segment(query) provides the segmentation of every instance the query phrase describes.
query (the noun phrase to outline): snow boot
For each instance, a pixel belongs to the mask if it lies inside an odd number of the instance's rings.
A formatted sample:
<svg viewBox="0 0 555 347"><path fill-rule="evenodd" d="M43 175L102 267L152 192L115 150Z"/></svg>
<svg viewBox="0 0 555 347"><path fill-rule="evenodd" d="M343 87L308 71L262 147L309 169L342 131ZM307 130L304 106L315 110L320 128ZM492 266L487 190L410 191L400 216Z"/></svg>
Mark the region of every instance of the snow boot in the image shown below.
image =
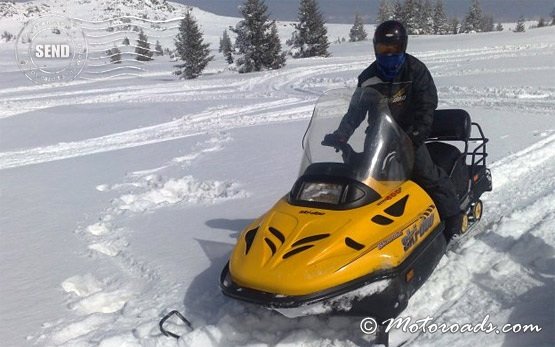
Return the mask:
<svg viewBox="0 0 555 347"><path fill-rule="evenodd" d="M462 214L458 214L447 218L445 221L445 228L444 233L448 244L450 242L454 235L462 234L461 233L461 232L463 216Z"/></svg>

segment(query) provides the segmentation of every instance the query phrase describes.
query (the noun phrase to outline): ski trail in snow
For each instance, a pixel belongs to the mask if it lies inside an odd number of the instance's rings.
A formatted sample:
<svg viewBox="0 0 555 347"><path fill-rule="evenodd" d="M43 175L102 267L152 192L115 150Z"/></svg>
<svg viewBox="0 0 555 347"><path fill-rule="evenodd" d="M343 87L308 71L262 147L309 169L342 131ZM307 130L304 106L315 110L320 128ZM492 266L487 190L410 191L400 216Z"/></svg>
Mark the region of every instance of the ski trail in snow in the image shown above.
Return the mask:
<svg viewBox="0 0 555 347"><path fill-rule="evenodd" d="M0 170L5 169L71 158L163 142L207 133L209 129L216 132L228 130L233 128L250 126L308 118L313 107L312 102L295 98L271 102L266 102L247 106L212 110L193 115L189 115L177 120L155 125L77 142L66 143L17 151L0 153Z"/></svg>
<svg viewBox="0 0 555 347"><path fill-rule="evenodd" d="M331 78L324 76L352 70L354 75L368 64L356 56L330 59L313 59L314 65L309 69L303 66L247 76L243 79L220 82L198 80L190 85L178 83L154 83L146 88L142 85L121 87L100 87L78 90L68 85L54 85L47 87L35 87L33 97L28 96L29 87L8 88L0 91L0 118L36 110L68 105L111 103L159 103L210 99L231 100L241 95L250 98L278 98L279 100L246 106L223 108L187 115L178 120L89 139L0 153L0 170L17 167L54 161L157 143L205 133L209 129L216 131L239 127L309 118L314 99L324 89L356 85L356 78L348 80L338 77ZM444 87L439 90L443 104L457 106L484 106L500 109L516 109L537 112L550 112L555 106L554 89L525 87L519 88L493 88ZM456 59L464 60L499 59L509 56L535 56L541 54L553 55L555 45L543 43L522 45L510 45L441 51L431 51L417 52L416 55L428 63L436 76L441 76L447 71L468 75L473 72L452 69L450 64L457 64ZM478 72L482 74L486 72L504 73L508 71L486 69ZM534 67L535 70L550 71L553 67ZM441 71L434 71L436 64Z"/></svg>
<svg viewBox="0 0 555 347"><path fill-rule="evenodd" d="M504 87L502 88L488 87L479 88L475 87L452 87L441 87L438 91L442 103L448 105L456 107L463 107L474 106L487 107L491 109L512 110L520 110L527 114L531 112L542 113L550 113L555 107L555 89L550 88L526 87L514 88Z"/></svg>

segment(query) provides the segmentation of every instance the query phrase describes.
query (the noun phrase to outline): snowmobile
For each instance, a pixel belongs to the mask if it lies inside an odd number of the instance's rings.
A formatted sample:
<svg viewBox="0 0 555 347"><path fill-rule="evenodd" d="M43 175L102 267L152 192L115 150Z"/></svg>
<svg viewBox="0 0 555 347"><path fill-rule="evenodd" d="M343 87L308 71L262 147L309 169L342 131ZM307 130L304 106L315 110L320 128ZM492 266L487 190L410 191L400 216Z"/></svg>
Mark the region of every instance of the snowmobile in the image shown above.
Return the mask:
<svg viewBox="0 0 555 347"><path fill-rule="evenodd" d="M428 194L410 179L414 156L411 140L391 116L386 98L372 88L364 88L363 95L368 106L368 127L360 126L346 143L334 146L322 142L325 136L337 129L355 90L346 88L326 92L317 102L303 141L304 152L299 176L289 193L280 199L270 210L247 226L241 234L228 262L221 274L220 286L226 296L267 307L290 317L327 313L371 317L381 321L398 316L408 304L408 300L430 275L445 252L447 243L442 220L434 203ZM462 232L466 232L482 215L481 194L492 189L490 170L486 167L486 139L480 125L471 122L469 114L461 109L436 110L432 131L427 145L434 162L448 173L456 187L464 214ZM479 136L471 137L471 129L477 130Z"/></svg>

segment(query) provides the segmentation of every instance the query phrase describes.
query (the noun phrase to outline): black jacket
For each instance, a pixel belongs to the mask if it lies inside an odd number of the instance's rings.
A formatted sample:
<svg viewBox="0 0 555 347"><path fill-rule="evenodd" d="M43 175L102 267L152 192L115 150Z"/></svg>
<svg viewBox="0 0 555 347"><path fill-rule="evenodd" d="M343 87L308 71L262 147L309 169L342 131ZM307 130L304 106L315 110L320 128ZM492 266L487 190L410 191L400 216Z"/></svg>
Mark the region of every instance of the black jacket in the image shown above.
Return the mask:
<svg viewBox="0 0 555 347"><path fill-rule="evenodd" d="M363 88L372 87L388 98L388 103L393 117L411 138L416 147L424 143L430 133L433 120L433 114L438 102L437 91L430 72L424 64L412 55L406 54L406 59L398 76L392 81L383 81L378 76L376 62L373 63L359 75L357 92L352 97L348 112L344 117L336 133L348 139L365 118L366 114L364 105L360 105L360 94Z"/></svg>

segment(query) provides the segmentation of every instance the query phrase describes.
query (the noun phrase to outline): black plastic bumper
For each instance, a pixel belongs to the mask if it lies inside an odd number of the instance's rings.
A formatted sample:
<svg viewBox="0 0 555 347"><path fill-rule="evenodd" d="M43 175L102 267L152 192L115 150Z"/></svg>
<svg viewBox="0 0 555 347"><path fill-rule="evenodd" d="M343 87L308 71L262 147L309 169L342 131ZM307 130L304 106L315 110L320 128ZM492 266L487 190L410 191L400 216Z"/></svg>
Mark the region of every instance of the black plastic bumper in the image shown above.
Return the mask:
<svg viewBox="0 0 555 347"><path fill-rule="evenodd" d="M370 274L338 286L322 291L310 294L297 296L287 296L270 293L240 286L233 281L229 272L229 262L224 268L220 277L220 286L223 292L227 296L244 301L275 309L288 309L322 303L330 307L330 311L338 315L371 316L383 320L397 316L407 305L409 299L431 274L445 252L446 242L443 233L443 224L439 225L414 251L405 261L395 268ZM347 310L344 305L338 305L333 301L344 294L349 293L382 280L389 280L387 287L380 291L364 297L354 297ZM407 277L408 271L414 271L411 277Z"/></svg>

